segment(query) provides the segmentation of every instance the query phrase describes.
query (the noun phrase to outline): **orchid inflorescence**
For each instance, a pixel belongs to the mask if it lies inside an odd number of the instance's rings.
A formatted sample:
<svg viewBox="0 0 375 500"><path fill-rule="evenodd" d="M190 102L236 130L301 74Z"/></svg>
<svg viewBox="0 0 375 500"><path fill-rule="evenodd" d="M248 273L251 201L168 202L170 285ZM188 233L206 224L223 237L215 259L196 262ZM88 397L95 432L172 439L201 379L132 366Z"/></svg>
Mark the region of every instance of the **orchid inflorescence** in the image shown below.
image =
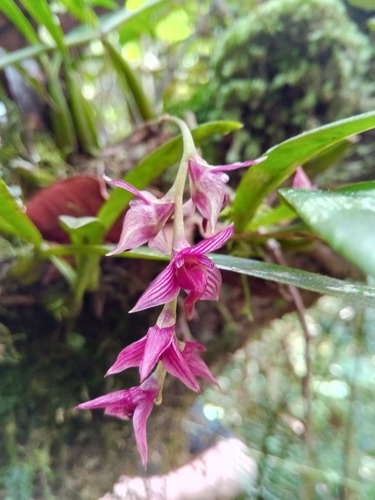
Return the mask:
<svg viewBox="0 0 375 500"><path fill-rule="evenodd" d="M105 408L105 413L125 420L132 419L136 441L145 468L147 464L147 451L146 423L154 404L160 404L162 390L166 373L178 378L193 391L201 392L196 377L201 377L214 384L218 384L209 369L197 353L205 350L204 346L197 342L179 340L176 335L177 297L182 288L187 294L182 307L187 320L193 319L195 304L198 300L218 300L222 280L219 268L204 254L220 249L233 234L233 224L191 247L185 236L184 217L198 209L202 216L204 230L209 225L213 234L221 210L228 202L225 185L230 178L223 172L257 164L264 159L214 167L207 164L197 152L190 131L185 123L177 118L165 117L180 126L184 147L181 163L174 183L168 193L159 199L147 191L140 191L124 181L105 178L108 183L125 189L135 195L136 199L131 201L125 217L119 243L109 255L115 255L135 248L147 243L152 248L165 252L169 250L163 228L168 220L173 217L173 236L170 262L163 272L152 281L130 312L135 312L165 304L154 327L149 328L146 336L126 347L121 351L112 367L107 371L108 376L132 367L139 367L141 385L125 390L120 390L76 406L80 409ZM183 197L187 174L190 182L190 198L184 205ZM156 364L156 370L151 373Z"/></svg>

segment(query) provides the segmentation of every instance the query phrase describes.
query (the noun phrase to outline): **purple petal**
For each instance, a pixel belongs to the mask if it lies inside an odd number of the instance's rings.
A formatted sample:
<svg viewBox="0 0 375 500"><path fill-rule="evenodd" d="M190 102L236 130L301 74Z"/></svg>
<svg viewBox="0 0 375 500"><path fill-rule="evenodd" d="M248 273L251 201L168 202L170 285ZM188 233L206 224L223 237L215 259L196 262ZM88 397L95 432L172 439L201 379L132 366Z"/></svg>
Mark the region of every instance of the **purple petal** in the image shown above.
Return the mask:
<svg viewBox="0 0 375 500"><path fill-rule="evenodd" d="M134 248L136 248L144 244L155 237L155 211L153 205L147 205L144 203L139 203L129 209L125 216L120 239L115 249L108 253L107 256L118 254Z"/></svg>
<svg viewBox="0 0 375 500"><path fill-rule="evenodd" d="M258 164L266 160L267 156L265 156L257 159L244 162L238 162L231 164L227 165L215 166L211 167L211 171L214 172L218 172L234 170L241 168L247 167L256 164Z"/></svg>
<svg viewBox="0 0 375 500"><path fill-rule="evenodd" d="M157 250L162 253L168 253L169 251L168 243L165 234L163 230L160 230L155 237L149 240L148 245L149 247Z"/></svg>
<svg viewBox="0 0 375 500"><path fill-rule="evenodd" d="M183 206L183 216L186 217L192 216L194 214L196 206L192 199L191 198L185 202Z"/></svg>
<svg viewBox="0 0 375 500"><path fill-rule="evenodd" d="M198 342L192 341L187 341L186 340L184 349L182 352L184 355L194 351L194 350L198 350L202 352L204 352L207 350L205 346Z"/></svg>
<svg viewBox="0 0 375 500"><path fill-rule="evenodd" d="M136 387L126 390L122 390L116 391L94 399L76 406L77 409L91 409L104 408L111 405L120 406L124 406L130 409L135 407L134 400L136 396L136 391L140 390Z"/></svg>
<svg viewBox="0 0 375 500"><path fill-rule="evenodd" d="M110 405L108 406L107 406L104 413L107 415L112 416L119 418L123 420L130 420L133 416L133 411L129 412L125 406L121 405Z"/></svg>
<svg viewBox="0 0 375 500"><path fill-rule="evenodd" d="M148 330L146 344L142 361L139 368L141 380L142 382L149 374L156 363L160 358L164 352L171 344L174 334L174 326L167 328L162 328L155 326Z"/></svg>
<svg viewBox="0 0 375 500"><path fill-rule="evenodd" d="M172 261L161 274L156 277L142 295L134 307L130 312L135 312L160 305L169 302L178 295L180 288L176 283L175 274L175 267Z"/></svg>
<svg viewBox="0 0 375 500"><path fill-rule="evenodd" d="M130 184L120 179L113 180L106 176L103 176L104 180L108 183L117 187L120 187L130 192L136 196L142 199L144 202L149 203L153 200L144 194L146 193L156 199L152 194L145 191L140 191Z"/></svg>
<svg viewBox="0 0 375 500"><path fill-rule="evenodd" d="M203 240L196 245L192 247L187 248L181 251L185 254L205 254L221 248L232 235L233 233L234 227L233 223L225 229L219 232L213 236L209 238Z"/></svg>
<svg viewBox="0 0 375 500"><path fill-rule="evenodd" d="M188 362L189 367L193 374L195 376L203 378L209 382L219 387L217 380L213 376L210 370L204 361L195 353L191 353L188 358L186 358L187 364Z"/></svg>
<svg viewBox="0 0 375 500"><path fill-rule="evenodd" d="M134 412L133 419L133 424L136 441L137 446L141 456L143 466L146 470L147 466L148 456L148 451L146 429L147 420L152 410L156 396L152 399L147 399L138 405Z"/></svg>
<svg viewBox="0 0 375 500"><path fill-rule="evenodd" d="M164 366L168 373L175 377L180 379L185 385L194 391L200 393L200 389L198 384L194 376L189 367L178 348L176 340L175 339L173 343L169 348L163 355L162 360Z"/></svg>
<svg viewBox="0 0 375 500"><path fill-rule="evenodd" d="M213 231L224 203L225 193L225 183L214 173L207 171L200 179L193 196L193 200L202 216L209 221Z"/></svg>
<svg viewBox="0 0 375 500"><path fill-rule="evenodd" d="M139 366L142 360L144 354L146 343L146 336L138 341L131 344L122 350L119 354L116 361L108 371L107 370L106 376L120 372L128 368L132 367Z"/></svg>
<svg viewBox="0 0 375 500"><path fill-rule="evenodd" d="M201 296L201 300L219 300L220 292L222 281L222 277L220 272L218 268L214 265L213 267L208 269L208 272L206 286L203 295Z"/></svg>

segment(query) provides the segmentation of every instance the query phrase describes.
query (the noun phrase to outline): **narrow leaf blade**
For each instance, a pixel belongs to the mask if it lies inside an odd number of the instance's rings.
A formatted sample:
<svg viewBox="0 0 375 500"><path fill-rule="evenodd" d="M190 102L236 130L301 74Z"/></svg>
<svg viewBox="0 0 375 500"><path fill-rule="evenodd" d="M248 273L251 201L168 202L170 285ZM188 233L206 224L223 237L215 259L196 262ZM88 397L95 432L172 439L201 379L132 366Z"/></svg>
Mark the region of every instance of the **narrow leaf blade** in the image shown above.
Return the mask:
<svg viewBox="0 0 375 500"><path fill-rule="evenodd" d="M40 246L43 240L41 234L33 223L23 211L9 192L4 181L0 178L0 230L12 235L22 238L36 246Z"/></svg>
<svg viewBox="0 0 375 500"><path fill-rule="evenodd" d="M327 148L354 134L358 134L375 127L375 112L369 112L323 126L292 138L272 148L265 153L267 159L260 164L252 166L245 174L236 192L236 196L232 208L232 216L237 231L241 231L252 217L265 196L269 194L293 173L299 165L303 164Z"/></svg>

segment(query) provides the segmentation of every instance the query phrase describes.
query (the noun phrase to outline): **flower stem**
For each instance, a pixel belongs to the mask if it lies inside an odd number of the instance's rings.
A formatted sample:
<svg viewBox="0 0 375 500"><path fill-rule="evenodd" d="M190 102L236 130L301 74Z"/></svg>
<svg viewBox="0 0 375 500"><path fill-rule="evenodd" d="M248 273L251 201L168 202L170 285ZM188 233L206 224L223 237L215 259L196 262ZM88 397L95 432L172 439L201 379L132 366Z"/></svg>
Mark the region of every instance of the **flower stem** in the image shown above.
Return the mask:
<svg viewBox="0 0 375 500"><path fill-rule="evenodd" d="M175 180L171 188L168 193L174 200L175 204L174 215L174 225L172 251L177 250L180 242L186 240L183 219L183 197L187 174L189 160L196 153L196 149L190 130L185 122L178 118L167 115L163 117L163 121L169 121L175 123L180 128L183 141L183 152L178 172Z"/></svg>

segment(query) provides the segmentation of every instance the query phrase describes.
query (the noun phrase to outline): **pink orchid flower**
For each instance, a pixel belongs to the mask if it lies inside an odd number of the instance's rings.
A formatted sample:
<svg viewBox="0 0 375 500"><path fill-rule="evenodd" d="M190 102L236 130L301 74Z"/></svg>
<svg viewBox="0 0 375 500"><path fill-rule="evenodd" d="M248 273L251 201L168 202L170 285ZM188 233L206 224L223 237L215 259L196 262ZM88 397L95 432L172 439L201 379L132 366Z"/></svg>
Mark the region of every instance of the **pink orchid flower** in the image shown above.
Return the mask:
<svg viewBox="0 0 375 500"><path fill-rule="evenodd" d="M105 414L117 417L124 420L132 420L134 429L137 446L141 456L143 465L146 469L148 456L148 451L146 431L146 427L147 421L159 392L159 385L156 377L151 376L138 387L133 387L127 390L120 390L97 398L81 404L76 407L78 409L90 409L105 408Z"/></svg>
<svg viewBox="0 0 375 500"><path fill-rule="evenodd" d="M203 254L214 251L223 246L233 233L233 224L222 231L209 238L203 240L192 247L188 246L177 252L171 262L161 274L153 281L142 295L134 307L130 312L140 311L145 309L167 303L176 298L181 288L189 294L184 301L184 314L188 320L192 319L194 312L195 303L199 300L218 300L222 280L220 272L213 262Z"/></svg>
<svg viewBox="0 0 375 500"><path fill-rule="evenodd" d="M295 175L293 180L292 187L295 188L309 189L316 190L317 186L313 184L301 166L300 166L298 167L297 167Z"/></svg>
<svg viewBox="0 0 375 500"><path fill-rule="evenodd" d="M228 200L225 184L229 181L229 176L223 172L250 166L259 163L265 159L265 157L252 161L243 162L243 163L238 162L230 165L212 166L200 157L196 156L189 160L188 171L190 182L190 190L192 203L188 205L190 212L196 206L204 219L203 223L204 228L209 221L212 231L214 230L220 213L223 207L227 204Z"/></svg>
<svg viewBox="0 0 375 500"><path fill-rule="evenodd" d="M201 359L194 351L196 350L205 351L205 347L196 342L190 342L182 343L184 348L180 351L180 344L174 335L175 330L174 317L170 312L163 310L156 325L148 330L147 335L138 341L133 343L122 350L113 366L108 371L106 375L118 373L128 368L138 366L142 382L149 375L154 366L158 361L162 361L165 369L173 376L180 379L186 386L196 392L200 392L199 386L195 378L197 376L204 378L209 382L218 385L206 364ZM173 320L173 324L169 326L161 326L163 323L167 325Z"/></svg>
<svg viewBox="0 0 375 500"><path fill-rule="evenodd" d="M114 249L106 255L115 255L138 247L148 242L149 248L154 248L164 253L168 251L168 247L163 230L164 225L172 214L174 209L174 201L166 196L160 199L156 198L154 195L147 191L139 191L133 186L122 180L112 180L107 177L103 177L107 182L115 186L120 187L130 192L140 199L130 201L129 205L130 207L125 217L119 242Z"/></svg>

